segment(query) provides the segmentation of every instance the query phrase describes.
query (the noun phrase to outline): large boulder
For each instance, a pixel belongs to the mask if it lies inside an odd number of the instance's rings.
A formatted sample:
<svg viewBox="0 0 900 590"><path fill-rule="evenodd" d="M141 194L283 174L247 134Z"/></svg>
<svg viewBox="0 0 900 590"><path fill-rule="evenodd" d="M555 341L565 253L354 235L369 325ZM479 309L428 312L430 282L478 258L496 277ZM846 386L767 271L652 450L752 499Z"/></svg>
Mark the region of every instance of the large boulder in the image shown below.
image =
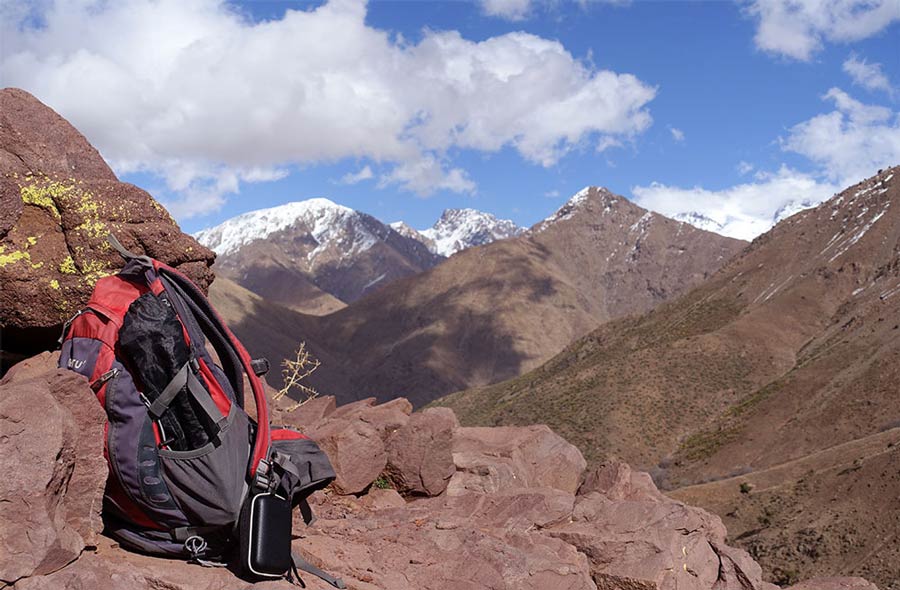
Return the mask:
<svg viewBox="0 0 900 590"><path fill-rule="evenodd" d="M745 552L725 546L726 530L719 518L701 509L687 506L660 494L646 474L633 472L626 464L609 463L590 473L586 479L569 520L548 528L547 533L574 546L590 558L593 576L599 588L630 588L654 590L714 589L719 590L761 590L775 587L763 582L760 567Z"/></svg>
<svg viewBox="0 0 900 590"><path fill-rule="evenodd" d="M123 261L105 240L113 232L126 247L139 254L147 254L183 271L205 290L212 281L213 253L181 230L167 212L146 192L130 184L119 182L95 149L68 122L24 90L0 89L0 285L0 315L2 319L4 368L23 356L52 348L63 322L86 303L97 280L120 269Z"/></svg>
<svg viewBox="0 0 900 590"><path fill-rule="evenodd" d="M448 408L429 408L412 415L407 424L399 429L387 440L387 473L396 488L404 494L412 495L437 496L445 490L450 479L455 472L452 450L453 433L459 424L454 412Z"/></svg>
<svg viewBox="0 0 900 590"><path fill-rule="evenodd" d="M456 429L453 445L453 457L457 472L452 478L448 487L448 494L460 494L472 491L491 493L507 488L526 487L550 487L574 494L580 484L587 463L579 450L544 425L536 425L524 427L469 427Z"/></svg>
<svg viewBox="0 0 900 590"><path fill-rule="evenodd" d="M103 489L107 474L106 462L103 457L103 427L106 416L84 378L72 372L55 369L52 356L46 355L39 363L5 379L0 386L0 474L0 528L0 582L14 582L22 577L53 572L77 558L86 545L94 545L102 526L100 517ZM42 361L45 371L38 370Z"/></svg>

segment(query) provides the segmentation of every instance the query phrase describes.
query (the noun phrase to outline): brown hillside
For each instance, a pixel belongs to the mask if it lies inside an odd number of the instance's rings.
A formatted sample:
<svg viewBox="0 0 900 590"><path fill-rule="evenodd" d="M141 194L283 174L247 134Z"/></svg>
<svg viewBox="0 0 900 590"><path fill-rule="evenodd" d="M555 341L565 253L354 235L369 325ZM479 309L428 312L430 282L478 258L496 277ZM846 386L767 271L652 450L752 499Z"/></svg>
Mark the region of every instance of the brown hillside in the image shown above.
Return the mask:
<svg viewBox="0 0 900 590"><path fill-rule="evenodd" d="M900 208L900 184L895 167L850 188L822 205L789 218L762 236L711 279L688 294L645 315L606 324L540 368L517 379L490 387L456 394L439 402L457 409L464 423L526 423L543 420L578 444L592 460L614 455L649 468L661 461L656 473L674 487L744 472L760 471L897 425L900 414ZM816 567L846 569L833 557L798 565L801 573L819 572ZM740 540L747 545L766 536L762 532ZM862 509L874 515L877 505L863 502ZM805 505L812 520L814 504Z"/></svg>
<svg viewBox="0 0 900 590"><path fill-rule="evenodd" d="M323 366L320 379L348 375L355 396L385 399L403 395L419 406L453 390L495 382L531 369L592 328L609 319L644 311L700 282L744 246L744 242L709 233L647 211L601 188L585 189L550 218L522 236L466 250L426 273L399 281L321 320L324 343L341 361L337 366Z"/></svg>

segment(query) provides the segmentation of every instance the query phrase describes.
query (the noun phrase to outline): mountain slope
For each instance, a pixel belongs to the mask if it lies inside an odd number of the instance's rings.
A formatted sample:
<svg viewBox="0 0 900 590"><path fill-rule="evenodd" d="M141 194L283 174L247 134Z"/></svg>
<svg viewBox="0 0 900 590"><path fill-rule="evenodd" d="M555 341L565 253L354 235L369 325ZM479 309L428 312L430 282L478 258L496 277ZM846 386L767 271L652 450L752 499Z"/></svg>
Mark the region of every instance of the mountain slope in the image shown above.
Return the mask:
<svg viewBox="0 0 900 590"><path fill-rule="evenodd" d="M706 232L647 211L603 189L589 188L576 195L558 212L523 235L461 252L422 275L397 281L342 310L321 319L328 346L343 363L322 368L317 375L326 384L330 376L349 376L354 397L375 396L386 400L403 394L419 405L451 391L508 378L536 366L577 337L610 318L642 312L700 282L746 244Z"/></svg>
<svg viewBox="0 0 900 590"><path fill-rule="evenodd" d="M246 213L196 234L198 240L218 253L216 271L267 299L307 313L329 313L392 280L418 273L437 264L441 259L417 241L399 234L373 217L319 198Z"/></svg>
<svg viewBox="0 0 900 590"><path fill-rule="evenodd" d="M757 472L889 429L900 421L900 209L900 169L893 168L850 188L825 203L786 219L754 242L711 279L684 296L639 317L614 321L599 328L535 371L508 382L447 397L438 403L454 407L465 423L548 423L580 446L593 461L612 455L655 470L672 488L728 476L736 472ZM816 518L822 516L810 502L796 518L811 530L836 532L849 513L835 515L827 527ZM802 573L840 569L838 557L831 562L799 564ZM767 542L765 530L746 536L741 543ZM864 503L860 509L874 511L874 505Z"/></svg>

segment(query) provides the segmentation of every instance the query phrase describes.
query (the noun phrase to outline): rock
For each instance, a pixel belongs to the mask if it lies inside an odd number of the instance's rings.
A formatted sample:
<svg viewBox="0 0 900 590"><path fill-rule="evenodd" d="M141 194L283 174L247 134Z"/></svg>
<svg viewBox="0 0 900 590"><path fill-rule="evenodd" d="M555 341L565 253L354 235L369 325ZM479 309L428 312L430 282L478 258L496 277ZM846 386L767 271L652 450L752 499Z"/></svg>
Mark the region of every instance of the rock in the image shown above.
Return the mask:
<svg viewBox="0 0 900 590"><path fill-rule="evenodd" d="M788 587L784 590L878 590L877 586L862 578L856 577L816 577Z"/></svg>
<svg viewBox="0 0 900 590"><path fill-rule="evenodd" d="M355 590L778 590L762 581L760 568L747 553L725 545L725 529L718 517L660 495L648 477L621 463L606 463L588 473L575 496L585 463L579 452L545 427L505 428L459 428L452 412L437 408L408 416L404 400L376 406L371 400L336 409L325 399L308 409L305 416L317 425L313 433L333 461L339 478L331 488L310 498L318 520L306 528L299 513L294 514L294 550L322 568L341 577ZM57 356L46 353L12 368L0 383L0 473L0 533L0 584L12 583L15 590L84 590L88 588L194 590L286 589L294 587L284 580L250 583L225 568L211 568L131 553L96 533L106 465L102 453L104 413L81 376L54 368ZM792 587L796 590L874 590L863 579L820 579ZM398 490L371 485L383 472L426 493L403 498ZM447 492L433 494L445 480L447 466L456 469ZM309 588L327 587L307 575ZM431 464L443 464L445 469L430 473ZM395 471L384 470L389 456Z"/></svg>
<svg viewBox="0 0 900 590"><path fill-rule="evenodd" d="M773 587L762 581L761 569L745 552L728 547L724 543L726 532L719 518L700 509L687 506L664 496L658 492L647 474L633 472L627 465L613 463L602 466L588 475L579 495L570 521L549 527L547 533L575 546L590 559L594 578L600 588L629 588L661 590L711 589L722 590L761 590Z"/></svg>
<svg viewBox="0 0 900 590"><path fill-rule="evenodd" d="M14 590L140 590L144 589L187 590L244 590L251 585L226 568L205 567L177 560L154 558L121 550L105 538L96 553L86 553L73 564L50 575L36 576L22 580L13 586ZM284 580L252 584L253 588L264 590L288 590L297 587Z"/></svg>
<svg viewBox="0 0 900 590"><path fill-rule="evenodd" d="M0 474L0 529L0 581L13 582L22 577L53 572L78 557L85 545L95 543L101 526L100 512L107 469L103 454L103 427L105 415L85 380L76 373L55 369L36 376L24 369L6 379L0 388Z"/></svg>
<svg viewBox="0 0 900 590"><path fill-rule="evenodd" d="M610 500L663 501L665 497L657 488L649 474L632 470L630 466L621 462L608 462L592 469L586 474L585 479L578 491L578 495L584 495L597 491Z"/></svg>
<svg viewBox="0 0 900 590"><path fill-rule="evenodd" d="M401 493L415 495L436 496L444 491L455 470L452 452L453 431L460 426L453 411L447 408L430 408L412 415L407 424L399 429L387 440L387 475Z"/></svg>
<svg viewBox="0 0 900 590"><path fill-rule="evenodd" d="M397 398L376 406L376 398L369 398L339 407L326 418L336 421L342 420L347 421L358 419L370 424L377 429L385 440L398 429L407 424L413 408L410 402L404 398Z"/></svg>
<svg viewBox="0 0 900 590"><path fill-rule="evenodd" d="M512 487L550 487L574 494L579 486L586 463L580 451L544 425L522 427L480 427L460 428L455 431L453 446L453 457L457 472L451 479L448 489L449 494L458 494L470 491L489 493Z"/></svg>
<svg viewBox="0 0 900 590"><path fill-rule="evenodd" d="M380 510L390 508L405 508L406 502L400 494L395 489L388 489L372 488L365 496L360 499L360 505L370 510Z"/></svg>
<svg viewBox="0 0 900 590"><path fill-rule="evenodd" d="M4 333L3 349L6 361L52 348L63 322L86 304L96 280L121 268L123 259L104 241L112 231L127 248L139 254L147 254L183 271L205 290L212 281L213 253L182 232L172 218L148 193L130 184L119 182L93 147L67 122L28 93L14 88L0 90L0 285L0 316Z"/></svg>
<svg viewBox="0 0 900 590"><path fill-rule="evenodd" d="M312 432L312 436L329 458L337 475L332 487L339 494L356 494L362 492L379 477L386 465L386 455L381 436L374 426L357 419L348 421L342 420L335 420Z"/></svg>
<svg viewBox="0 0 900 590"><path fill-rule="evenodd" d="M416 508L415 504L431 505L432 501L415 502L405 511L388 510L372 513L365 523L354 522L353 518L322 522L299 545L301 552L316 564L343 577L350 588L404 590L422 589L511 590L593 590L587 559L571 546L535 532L516 532L504 533L483 528L473 521L451 528L441 526L426 508Z"/></svg>
<svg viewBox="0 0 900 590"><path fill-rule="evenodd" d="M300 407L295 407L298 402L285 396L270 402L270 415L273 424L286 426L297 429L305 433L322 424L325 418L334 412L336 408L335 397L330 395L316 397L304 403Z"/></svg>
<svg viewBox="0 0 900 590"><path fill-rule="evenodd" d="M0 385L16 381L20 382L28 380L35 377L44 375L57 369L60 353L57 351L50 352L46 351L33 357L28 358L17 363L9 369L0 381Z"/></svg>
<svg viewBox="0 0 900 590"><path fill-rule="evenodd" d="M575 499L571 494L551 488L513 488L490 494L471 493L446 497L440 510L441 520L438 525L476 523L480 526L499 530L503 532L516 531L524 532L538 528L542 529L568 520L572 515Z"/></svg>

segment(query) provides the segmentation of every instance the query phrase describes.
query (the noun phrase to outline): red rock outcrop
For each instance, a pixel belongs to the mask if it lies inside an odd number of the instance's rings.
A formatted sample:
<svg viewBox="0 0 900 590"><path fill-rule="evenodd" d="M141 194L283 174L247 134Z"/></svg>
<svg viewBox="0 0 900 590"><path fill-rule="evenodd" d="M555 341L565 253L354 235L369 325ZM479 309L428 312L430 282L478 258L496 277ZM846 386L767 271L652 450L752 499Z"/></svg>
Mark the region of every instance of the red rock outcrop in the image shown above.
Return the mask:
<svg viewBox="0 0 900 590"><path fill-rule="evenodd" d="M215 255L179 229L175 221L148 193L130 184L119 182L100 155L74 127L26 91L8 88L0 90L0 285L0 316L5 337L2 342L4 367L25 355L52 348L62 323L85 304L97 279L122 267L122 259L105 241L111 231L130 251L149 255L182 270L204 289L215 278L209 268Z"/></svg>
<svg viewBox="0 0 900 590"><path fill-rule="evenodd" d="M102 527L100 513L107 468L103 453L103 425L106 417L84 378L72 372L55 369L55 356L47 354L0 381L0 471L3 475L0 479L0 582L10 583L27 576L52 572L77 558L86 545L95 545Z"/></svg>
<svg viewBox="0 0 900 590"><path fill-rule="evenodd" d="M318 438L331 455L339 478L334 485L310 499L319 519L307 529L296 514L294 549L316 564L340 576L354 590L776 590L762 580L760 568L746 552L725 545L725 529L718 517L661 495L648 476L620 463L603 464L587 473L580 451L544 426L460 429L452 412L443 408L412 415L406 399L376 406L371 399L335 409L328 397L296 409L277 402L279 419ZM101 455L103 413L81 377L55 370L55 355L46 354L14 367L0 385L0 469L13 475L0 482L0 578L18 590L109 588L113 589L236 590L251 586L224 568L210 568L128 553L101 536L93 551L81 553L96 521L105 467ZM874 590L864 580L843 578L797 586L795 590ZM259 588L291 588L286 581L258 583ZM309 588L326 589L319 580L308 578Z"/></svg>

